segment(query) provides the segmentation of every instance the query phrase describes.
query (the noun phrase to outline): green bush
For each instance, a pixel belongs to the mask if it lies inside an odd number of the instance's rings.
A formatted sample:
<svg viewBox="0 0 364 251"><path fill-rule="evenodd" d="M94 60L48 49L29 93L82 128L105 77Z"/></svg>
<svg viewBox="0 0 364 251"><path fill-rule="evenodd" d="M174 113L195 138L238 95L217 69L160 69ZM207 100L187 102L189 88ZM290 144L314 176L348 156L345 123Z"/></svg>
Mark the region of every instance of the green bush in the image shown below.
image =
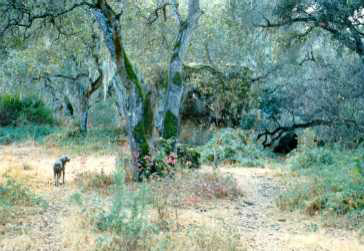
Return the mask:
<svg viewBox="0 0 364 251"><path fill-rule="evenodd" d="M304 151L299 154L295 155L293 159L291 161L290 166L295 169L317 168L321 168L320 167L334 164L334 158L333 153L330 149L324 148L320 148L314 147L316 148L312 148L308 149L308 148L304 149Z"/></svg>
<svg viewBox="0 0 364 251"><path fill-rule="evenodd" d="M246 131L227 128L216 131L213 136L206 145L202 146L198 148L200 150L202 162L207 163L212 163L217 164L225 162L242 165L249 166L262 166L264 162L264 158L273 156L271 152L264 150L262 146L251 142L250 138L246 135Z"/></svg>
<svg viewBox="0 0 364 251"><path fill-rule="evenodd" d="M32 208L36 207L37 211L47 207L48 205L47 201L36 195L29 190L29 188L9 177L5 177L2 183L0 183L0 220L1 224L12 223L18 221L23 217L29 217L29 212L24 209L26 208Z"/></svg>
<svg viewBox="0 0 364 251"><path fill-rule="evenodd" d="M6 94L0 96L0 126L16 126L22 124L32 123L39 124L53 124L54 121L51 110L48 108L46 106L39 98L32 96L22 98L17 95L12 95Z"/></svg>
<svg viewBox="0 0 364 251"><path fill-rule="evenodd" d="M289 161L289 165L293 173L299 176L296 178L290 177L287 192L283 193L277 201L280 208L290 210L297 209L301 209L310 215L323 214L345 215L352 219L362 218L364 207L364 180L362 164L364 162L363 149L351 151L341 149L315 148L297 152ZM359 222L353 222L355 225Z"/></svg>
<svg viewBox="0 0 364 251"><path fill-rule="evenodd" d="M177 166L181 168L200 168L200 153L196 149L185 144L176 143L176 140L172 138L166 139L161 138L156 144L155 147L156 151L150 156L148 155L144 156L144 159L140 160L139 167L140 168L139 179L151 177L149 176L153 175L164 177L173 174ZM176 148L176 153L173 152L174 148Z"/></svg>
<svg viewBox="0 0 364 251"><path fill-rule="evenodd" d="M195 169L200 168L201 164L200 162L201 156L201 155L198 150L185 144L180 144L178 145L177 146L177 160L182 167L192 168Z"/></svg>

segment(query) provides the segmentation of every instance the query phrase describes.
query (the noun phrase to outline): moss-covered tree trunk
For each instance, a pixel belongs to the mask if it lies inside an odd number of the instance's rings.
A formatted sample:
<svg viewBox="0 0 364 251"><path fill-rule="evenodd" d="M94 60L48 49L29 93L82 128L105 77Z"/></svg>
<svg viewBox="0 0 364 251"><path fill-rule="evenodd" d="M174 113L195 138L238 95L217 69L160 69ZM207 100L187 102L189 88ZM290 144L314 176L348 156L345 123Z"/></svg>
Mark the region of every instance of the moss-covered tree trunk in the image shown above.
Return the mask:
<svg viewBox="0 0 364 251"><path fill-rule="evenodd" d="M155 101L159 106L157 104L157 115L158 119L154 119L155 112L151 100L151 96L147 86L137 76L134 69L125 52L120 29L120 24L119 20L121 13L117 14L108 4L105 0L98 0L94 13L100 28L103 32L106 45L108 47L112 60L116 67L116 72L114 80L114 86L118 101L119 114L123 114L127 119L127 126L129 146L132 154L134 171L136 174L140 174L140 168L144 167L144 157L150 154L149 138L151 138L155 121L157 127L162 130L162 135L166 138L178 135L179 121L180 117L179 114L183 92L182 67L182 61L190 41L193 29L201 13L199 7L199 0L189 0L189 13L186 21L180 20L177 5L175 7L177 19L180 25L180 29L170 65L167 94L164 99L162 94L158 97L164 100Z"/></svg>
<svg viewBox="0 0 364 251"><path fill-rule="evenodd" d="M160 131L161 130L163 138L168 139L172 137L178 138L180 130L180 114L182 103L182 99L184 91L183 62L192 37L193 31L197 24L202 13L200 9L199 0L189 0L188 7L188 15L186 20L181 20L181 16L178 12L177 6L174 8L176 18L179 25L179 31L174 47L173 53L168 68L168 88L166 98L163 109L159 109L159 111L163 111L163 116L159 116L162 121L159 121L155 124L161 125Z"/></svg>
<svg viewBox="0 0 364 251"><path fill-rule="evenodd" d="M128 89L123 85L119 76L114 76L114 87L117 100L116 99L118 113L127 119L127 125L128 141L132 156L134 170L134 177L138 177L141 173L141 170L144 166L144 158L146 155L150 155L149 141L152 135L153 125L153 112L150 97L150 93L148 92L146 87L142 89L137 87L140 83L142 87L144 85L140 82L136 85L132 86L132 88Z"/></svg>
<svg viewBox="0 0 364 251"><path fill-rule="evenodd" d="M118 100L119 113L125 115L127 119L128 142L132 154L134 171L135 174L140 174L140 170L143 166L145 156L150 154L148 140L151 134L153 127L153 113L151 108L149 92L143 82L137 76L134 69L125 52L120 29L119 19L121 14L116 14L105 0L98 0L97 7L94 11L95 16L104 35L105 41L111 56L111 58L116 67L116 73L114 79L114 84L115 90Z"/></svg>

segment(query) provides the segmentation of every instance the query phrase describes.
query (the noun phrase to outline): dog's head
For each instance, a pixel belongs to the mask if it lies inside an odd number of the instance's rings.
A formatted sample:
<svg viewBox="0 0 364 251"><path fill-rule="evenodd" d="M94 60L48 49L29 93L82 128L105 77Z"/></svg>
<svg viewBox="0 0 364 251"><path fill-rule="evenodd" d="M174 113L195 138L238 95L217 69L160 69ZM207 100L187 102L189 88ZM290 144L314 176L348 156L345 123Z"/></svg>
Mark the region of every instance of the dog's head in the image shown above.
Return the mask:
<svg viewBox="0 0 364 251"><path fill-rule="evenodd" d="M64 164L70 161L71 159L67 156L62 156L60 159L62 162Z"/></svg>

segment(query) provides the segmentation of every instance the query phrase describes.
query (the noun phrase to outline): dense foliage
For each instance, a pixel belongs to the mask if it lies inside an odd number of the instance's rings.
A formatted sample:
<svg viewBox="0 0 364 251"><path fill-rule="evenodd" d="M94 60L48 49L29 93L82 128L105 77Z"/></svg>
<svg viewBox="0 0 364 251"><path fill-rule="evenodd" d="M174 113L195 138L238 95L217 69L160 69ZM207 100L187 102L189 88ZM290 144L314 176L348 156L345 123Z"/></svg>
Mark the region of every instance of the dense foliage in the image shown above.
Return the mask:
<svg viewBox="0 0 364 251"><path fill-rule="evenodd" d="M20 125L28 123L45 124L53 124L54 122L52 112L39 98L30 96L26 97L21 97L17 95L5 95L0 96L0 126L13 126Z"/></svg>
<svg viewBox="0 0 364 251"><path fill-rule="evenodd" d="M237 130L229 128L225 128L227 129L222 129L215 132L210 140L203 146L199 147L201 154L202 161L206 163L213 164L216 166L223 163L228 164L250 166L254 167L259 166L259 167L264 166L265 158L269 158L271 155L268 151L264 150L262 146L257 144L253 141L249 131Z"/></svg>

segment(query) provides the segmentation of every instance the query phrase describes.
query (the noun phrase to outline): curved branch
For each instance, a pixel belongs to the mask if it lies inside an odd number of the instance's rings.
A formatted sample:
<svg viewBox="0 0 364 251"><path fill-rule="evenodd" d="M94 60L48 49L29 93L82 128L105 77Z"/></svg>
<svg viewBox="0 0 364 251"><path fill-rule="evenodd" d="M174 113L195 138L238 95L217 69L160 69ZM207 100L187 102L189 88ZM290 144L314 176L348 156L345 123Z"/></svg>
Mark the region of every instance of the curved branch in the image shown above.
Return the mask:
<svg viewBox="0 0 364 251"><path fill-rule="evenodd" d="M161 11L162 10L164 18L164 21L168 20L167 19L167 6L172 5L171 3L165 3L157 7L147 19L147 23L148 25L152 25L159 17L159 11Z"/></svg>
<svg viewBox="0 0 364 251"><path fill-rule="evenodd" d="M264 147L268 147L272 146L273 143L281 137L283 133L291 131L293 131L296 129L303 129L322 125L329 126L333 124L333 122L331 121L317 119L309 122L304 123L294 124L291 126L280 126L274 130L270 131L266 129L263 133L258 134L256 141L257 139L257 142L260 138L264 136L265 138L262 144L263 144ZM268 137L270 137L270 141L268 143Z"/></svg>
<svg viewBox="0 0 364 251"><path fill-rule="evenodd" d="M95 5L88 3L90 2L83 1L75 4L58 12L46 11L40 14L36 14L31 12L33 11L26 7L24 3L21 4L8 0L6 4L3 5L8 7L0 10L1 14L8 18L7 22L0 31L0 37L4 36L7 31L14 27L30 28L36 20L43 20L49 18L56 18L62 16L71 12L78 8L86 6L90 8L95 8ZM9 17L9 13L13 13L11 12L16 11L16 17Z"/></svg>

